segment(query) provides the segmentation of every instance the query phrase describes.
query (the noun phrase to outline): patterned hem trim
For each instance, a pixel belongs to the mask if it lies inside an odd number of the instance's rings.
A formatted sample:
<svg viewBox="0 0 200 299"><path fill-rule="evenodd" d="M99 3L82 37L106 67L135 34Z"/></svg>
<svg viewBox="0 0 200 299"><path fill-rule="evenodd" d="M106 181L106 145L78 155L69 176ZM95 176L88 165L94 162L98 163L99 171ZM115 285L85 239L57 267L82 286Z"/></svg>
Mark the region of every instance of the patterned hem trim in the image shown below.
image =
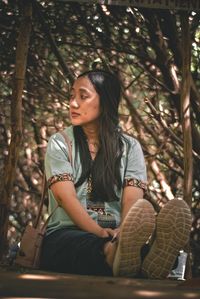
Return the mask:
<svg viewBox="0 0 200 299"><path fill-rule="evenodd" d="M127 178L129 179L125 179L124 182L123 186L125 187L127 186L131 186L140 188L146 191L147 189L147 183L143 181L133 178Z"/></svg>
<svg viewBox="0 0 200 299"><path fill-rule="evenodd" d="M72 181L73 183L74 179L72 175L73 174L66 173L62 174L55 175L49 178L48 183L47 181L48 187L49 188L55 183L62 181Z"/></svg>

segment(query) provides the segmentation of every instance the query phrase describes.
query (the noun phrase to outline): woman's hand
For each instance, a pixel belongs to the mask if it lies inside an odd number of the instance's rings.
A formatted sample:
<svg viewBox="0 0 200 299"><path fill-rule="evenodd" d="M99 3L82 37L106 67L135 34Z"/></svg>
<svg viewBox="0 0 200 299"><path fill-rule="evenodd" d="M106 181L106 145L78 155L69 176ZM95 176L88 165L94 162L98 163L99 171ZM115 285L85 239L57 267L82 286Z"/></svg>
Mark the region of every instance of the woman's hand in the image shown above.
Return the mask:
<svg viewBox="0 0 200 299"><path fill-rule="evenodd" d="M112 243L118 240L119 238L120 231L120 227L119 227L115 229L114 228L114 233L113 237L111 241Z"/></svg>
<svg viewBox="0 0 200 299"><path fill-rule="evenodd" d="M106 238L107 237L111 237L109 236L113 237L115 233L115 230L114 230L110 228L102 228L102 231L101 229L99 237Z"/></svg>
<svg viewBox="0 0 200 299"><path fill-rule="evenodd" d="M118 228L114 229L115 235L119 235L120 231L120 227L116 227Z"/></svg>

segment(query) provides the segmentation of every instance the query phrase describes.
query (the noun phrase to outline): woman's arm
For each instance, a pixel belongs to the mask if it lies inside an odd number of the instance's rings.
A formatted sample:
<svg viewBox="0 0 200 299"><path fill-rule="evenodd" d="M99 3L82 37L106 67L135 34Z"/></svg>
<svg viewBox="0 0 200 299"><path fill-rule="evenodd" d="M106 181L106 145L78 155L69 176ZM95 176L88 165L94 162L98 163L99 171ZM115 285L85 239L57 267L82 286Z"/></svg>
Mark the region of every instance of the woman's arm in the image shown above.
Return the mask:
<svg viewBox="0 0 200 299"><path fill-rule="evenodd" d="M111 229L105 229L98 225L88 214L84 208L79 201L77 197L73 182L69 181L62 181L56 183L51 186L51 189L56 199L77 227L79 227L81 230L89 232L94 234L100 237L106 237L113 236L115 232Z"/></svg>
<svg viewBox="0 0 200 299"><path fill-rule="evenodd" d="M123 191L122 200L122 206L121 219L121 223L132 206L137 200L143 198L144 193L142 189L137 187L131 186L126 186Z"/></svg>

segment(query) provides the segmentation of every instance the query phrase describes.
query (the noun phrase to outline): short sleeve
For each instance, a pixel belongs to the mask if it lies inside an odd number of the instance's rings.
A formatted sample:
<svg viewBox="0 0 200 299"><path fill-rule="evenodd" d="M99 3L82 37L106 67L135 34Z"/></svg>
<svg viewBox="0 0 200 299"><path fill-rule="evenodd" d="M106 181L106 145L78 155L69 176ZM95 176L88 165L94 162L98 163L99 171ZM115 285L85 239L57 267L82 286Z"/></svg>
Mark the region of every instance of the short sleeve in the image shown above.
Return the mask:
<svg viewBox="0 0 200 299"><path fill-rule="evenodd" d="M48 184L48 188L49 187L53 184L59 181L74 181L73 174L73 170L71 164L69 160L69 152L68 145L66 144L64 139L62 135L58 133L57 133L53 135L52 135L49 140L48 142L47 149L45 157L45 171Z"/></svg>
<svg viewBox="0 0 200 299"><path fill-rule="evenodd" d="M146 167L143 152L140 143L135 139L130 137L129 141L130 145L128 146L128 150L126 166L124 180L124 187L128 186L132 186L141 188L144 190L148 189L147 188L147 180Z"/></svg>

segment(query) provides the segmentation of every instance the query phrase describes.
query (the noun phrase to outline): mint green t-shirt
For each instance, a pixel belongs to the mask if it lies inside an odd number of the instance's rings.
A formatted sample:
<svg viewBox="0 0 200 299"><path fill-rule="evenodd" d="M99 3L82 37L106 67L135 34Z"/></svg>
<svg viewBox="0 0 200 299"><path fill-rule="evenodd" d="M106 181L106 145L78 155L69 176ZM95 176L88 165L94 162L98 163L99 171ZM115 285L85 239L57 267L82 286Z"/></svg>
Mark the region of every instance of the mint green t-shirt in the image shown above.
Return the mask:
<svg viewBox="0 0 200 299"><path fill-rule="evenodd" d="M139 142L134 138L124 134L130 144L129 148L124 140L124 148L121 163L120 170L122 181L124 184L121 190L115 190L119 200L101 203L94 203L88 199L88 182L87 180L80 186L76 188L77 197L81 204L92 218L100 225L114 228L120 226L121 216L121 199L124 186L133 186L146 189L146 183L147 179L146 174L146 168L143 153ZM67 135L71 143L72 155L72 163L70 163L69 154L69 149L63 136L58 132L52 135L49 140L45 157L45 169L47 180L50 185L59 181L70 180L76 183L80 177L82 172L80 156L76 148L73 130L73 126L69 126L64 131ZM66 227L75 227L75 225L71 219L62 207L58 207L50 219L47 229L47 234L48 234L58 229ZM57 202L52 192L49 188L49 214L57 206Z"/></svg>

